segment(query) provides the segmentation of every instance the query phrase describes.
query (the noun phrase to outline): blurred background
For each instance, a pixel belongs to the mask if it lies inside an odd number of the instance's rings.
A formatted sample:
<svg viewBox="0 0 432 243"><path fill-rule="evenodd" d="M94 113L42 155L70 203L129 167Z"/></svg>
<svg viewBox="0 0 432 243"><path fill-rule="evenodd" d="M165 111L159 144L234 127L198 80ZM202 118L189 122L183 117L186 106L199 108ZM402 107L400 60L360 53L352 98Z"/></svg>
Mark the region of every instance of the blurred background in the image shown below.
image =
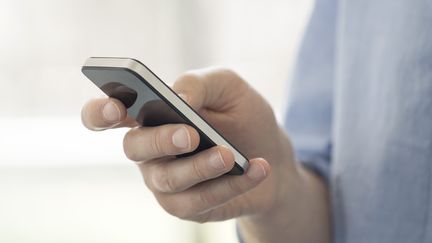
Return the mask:
<svg viewBox="0 0 432 243"><path fill-rule="evenodd" d="M101 92L81 74L80 67L88 56L123 56L138 58L168 83L173 82L177 75L187 70L213 65L226 66L235 70L269 100L279 117L282 112L289 84L288 82L298 46L312 6L312 0L276 0L272 1L242 0L231 1L227 0L125 0L121 1L103 0L0 0L0 82L1 86L0 105L0 242L177 242L181 243L216 242L236 242L234 221L200 224L183 221L169 215L160 208L150 192L145 188L138 170L122 153L122 139L125 129L97 133L88 131L80 124L80 107L90 98L103 96Z"/></svg>

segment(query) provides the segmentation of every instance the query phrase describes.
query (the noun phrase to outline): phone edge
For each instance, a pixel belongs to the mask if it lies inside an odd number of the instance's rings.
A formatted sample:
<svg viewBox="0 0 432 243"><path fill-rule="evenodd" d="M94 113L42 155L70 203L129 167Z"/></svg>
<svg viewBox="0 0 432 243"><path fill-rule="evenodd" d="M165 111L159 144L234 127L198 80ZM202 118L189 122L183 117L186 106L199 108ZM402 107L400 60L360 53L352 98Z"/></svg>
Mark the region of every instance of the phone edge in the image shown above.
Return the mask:
<svg viewBox="0 0 432 243"><path fill-rule="evenodd" d="M83 69L87 67L100 67L123 68L135 73L143 79L156 91L168 102L180 112L204 134L217 145L223 145L229 148L234 153L235 161L235 166L243 173L246 171L249 165L248 159L213 127L206 121L185 102L164 82L144 64L138 60L132 58L116 57L91 57L87 59L82 68Z"/></svg>

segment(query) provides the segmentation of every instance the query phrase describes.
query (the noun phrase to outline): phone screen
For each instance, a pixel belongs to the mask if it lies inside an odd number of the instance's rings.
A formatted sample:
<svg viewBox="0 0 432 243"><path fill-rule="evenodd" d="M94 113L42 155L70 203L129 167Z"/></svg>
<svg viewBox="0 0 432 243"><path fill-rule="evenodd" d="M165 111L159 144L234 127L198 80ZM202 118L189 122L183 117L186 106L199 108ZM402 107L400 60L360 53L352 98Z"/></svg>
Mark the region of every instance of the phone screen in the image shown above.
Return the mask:
<svg viewBox="0 0 432 243"><path fill-rule="evenodd" d="M181 115L175 108L153 89L147 83L141 76L127 69L120 68L86 67L83 71L85 75L91 79L100 89L110 97L120 100L126 107L129 115L136 119L139 124L143 126L157 126L165 124L176 124L181 123L188 124L196 128L190 121ZM180 155L179 157L187 156L209 148L216 145L207 136L197 129L200 135L200 143L197 149L193 152Z"/></svg>

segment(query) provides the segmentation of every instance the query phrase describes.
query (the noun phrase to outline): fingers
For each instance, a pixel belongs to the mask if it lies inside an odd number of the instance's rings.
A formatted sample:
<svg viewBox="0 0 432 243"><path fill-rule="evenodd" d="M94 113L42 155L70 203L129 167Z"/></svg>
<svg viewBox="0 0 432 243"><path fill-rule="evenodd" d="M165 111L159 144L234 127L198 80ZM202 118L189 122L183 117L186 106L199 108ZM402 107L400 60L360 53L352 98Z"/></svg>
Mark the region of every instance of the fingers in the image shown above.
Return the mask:
<svg viewBox="0 0 432 243"><path fill-rule="evenodd" d="M142 162L171 155L176 155L190 152L196 149L199 143L199 135L197 131L188 125L180 124L171 124L167 125L163 125L154 127L137 127L132 129L125 135L123 143L125 155L130 159L137 162Z"/></svg>
<svg viewBox="0 0 432 243"><path fill-rule="evenodd" d="M81 113L82 122L88 129L96 131L103 130L110 128L119 127L132 127L138 125L134 119L127 116L127 112L125 107L119 100L112 98L104 98L100 99L95 99L90 101L86 104L84 106Z"/></svg>
<svg viewBox="0 0 432 243"><path fill-rule="evenodd" d="M208 68L199 70L187 72L178 78L173 87L173 90L180 94L183 99L196 110L198 110L204 107L210 108L216 110L223 110L228 105L233 105L233 101L239 98L239 94L242 94L247 85L237 74L230 70L221 68Z"/></svg>
<svg viewBox="0 0 432 243"><path fill-rule="evenodd" d="M234 156L228 148L221 146L216 146L200 153L184 158L174 160L176 161L157 163L148 165L143 163L140 167L141 171L146 181L147 186L151 188L154 191L165 193L174 193L183 191L201 182L209 180L220 176L230 171L234 165Z"/></svg>
<svg viewBox="0 0 432 243"><path fill-rule="evenodd" d="M161 204L168 213L183 219L196 219L207 212L219 206L228 202L238 196L254 188L268 176L270 172L270 165L263 159L254 159L250 161L250 166L245 175L239 176L225 176L206 182L182 192L173 194L159 194L156 192L159 203ZM208 221L212 219L204 219ZM232 212L234 214L238 213Z"/></svg>

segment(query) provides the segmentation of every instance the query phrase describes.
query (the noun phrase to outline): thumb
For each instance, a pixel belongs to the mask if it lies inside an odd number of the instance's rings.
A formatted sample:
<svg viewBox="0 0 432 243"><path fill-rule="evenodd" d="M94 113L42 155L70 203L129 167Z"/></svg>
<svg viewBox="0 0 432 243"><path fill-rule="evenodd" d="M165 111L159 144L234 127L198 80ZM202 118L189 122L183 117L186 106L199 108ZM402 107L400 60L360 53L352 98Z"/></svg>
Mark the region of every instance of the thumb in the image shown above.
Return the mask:
<svg viewBox="0 0 432 243"><path fill-rule="evenodd" d="M174 84L173 89L176 92L195 110L199 110L203 108L207 108L213 110L223 110L228 108L233 105L237 99L238 101L248 87L245 81L241 77L231 70L222 68L213 68L215 67L190 71L180 76Z"/></svg>

